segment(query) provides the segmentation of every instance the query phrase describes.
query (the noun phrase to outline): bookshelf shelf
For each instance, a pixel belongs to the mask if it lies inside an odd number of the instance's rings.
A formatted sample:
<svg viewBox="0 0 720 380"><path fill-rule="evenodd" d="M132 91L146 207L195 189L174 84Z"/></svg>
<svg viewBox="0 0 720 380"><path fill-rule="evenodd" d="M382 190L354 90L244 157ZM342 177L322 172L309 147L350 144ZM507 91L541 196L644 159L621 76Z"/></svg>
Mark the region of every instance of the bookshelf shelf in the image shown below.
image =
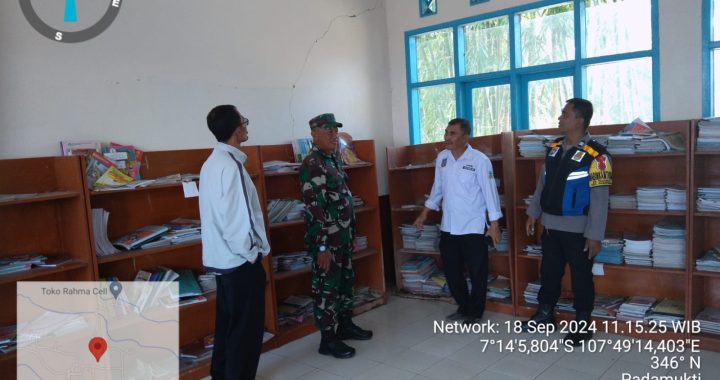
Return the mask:
<svg viewBox="0 0 720 380"><path fill-rule="evenodd" d="M0 326L17 325L16 293L18 281L34 280L51 281L91 281L97 278L95 259L89 243L88 233L90 229L89 216L86 205L84 172L80 156L65 157L47 157L0 160L0 177L13 179L0 182L0 194L12 194L21 198L0 201L0 240L4 256L38 253L49 257L69 256L72 260L54 268L33 268L19 272L0 275L0 295L7 301L0 310ZM17 369L15 352L0 355L0 371L4 378L15 378Z"/></svg>
<svg viewBox="0 0 720 380"><path fill-rule="evenodd" d="M693 272L693 276L715 278L720 279L720 272L702 271L696 270L694 271Z"/></svg>
<svg viewBox="0 0 720 380"><path fill-rule="evenodd" d="M188 242L153 248L145 249L140 249L128 251L124 251L116 254L104 256L98 256L97 260L99 264L104 264L150 255L173 252L182 249L190 247L201 246L201 240L198 240Z"/></svg>
<svg viewBox="0 0 720 380"><path fill-rule="evenodd" d="M670 216L685 217L687 212L683 211L652 211L648 210L626 209L609 209L608 212L609 215L644 215L651 216Z"/></svg>
<svg viewBox="0 0 720 380"><path fill-rule="evenodd" d="M413 255L434 256L440 257L440 252L438 251L430 251L418 250L406 249L403 248L396 251L402 254Z"/></svg>
<svg viewBox="0 0 720 380"><path fill-rule="evenodd" d="M138 187L133 189L127 188L112 189L102 190L96 190L90 191L91 197L95 197L114 194L130 192L141 192L158 190L178 188L182 189L182 182L173 182L175 183L170 183L154 185L151 185L143 187Z"/></svg>
<svg viewBox="0 0 720 380"><path fill-rule="evenodd" d="M433 169L434 171L435 165L433 162L432 164L428 164L410 165L402 167L398 167L388 168L389 171L396 172L409 172L418 170Z"/></svg>
<svg viewBox="0 0 720 380"><path fill-rule="evenodd" d="M308 267L293 271L274 272L274 279L277 281L310 273L312 268L309 265ZM379 252L373 249L368 249L353 253L352 261L358 260L375 255Z"/></svg>
<svg viewBox="0 0 720 380"><path fill-rule="evenodd" d="M26 204L66 199L75 198L81 196L82 193L77 191L56 191L52 192L39 193L31 196L23 197L19 199L8 200L0 201L0 207L7 206L21 205Z"/></svg>
<svg viewBox="0 0 720 380"><path fill-rule="evenodd" d="M713 218L719 218L720 216L720 212L696 212L692 215L696 217Z"/></svg>
<svg viewBox="0 0 720 380"><path fill-rule="evenodd" d="M295 176L299 175L299 171L284 171L282 172L265 172L263 173L264 177L274 177L291 176Z"/></svg>
<svg viewBox="0 0 720 380"><path fill-rule="evenodd" d="M73 260L55 268L33 268L24 271L0 275L0 285L12 283L19 281L24 281L59 273L67 272L88 267L88 262L77 260Z"/></svg>
<svg viewBox="0 0 720 380"><path fill-rule="evenodd" d="M343 165L342 167L345 171L350 170L368 168L374 167L374 163L368 162L364 162L366 163L360 163L352 165Z"/></svg>
<svg viewBox="0 0 720 380"><path fill-rule="evenodd" d="M413 212L422 211L424 208L424 206L416 206L411 208L409 207L395 207L391 208L391 211L394 212Z"/></svg>
<svg viewBox="0 0 720 380"><path fill-rule="evenodd" d="M720 151L697 151L697 149L694 153L695 156L720 156Z"/></svg>

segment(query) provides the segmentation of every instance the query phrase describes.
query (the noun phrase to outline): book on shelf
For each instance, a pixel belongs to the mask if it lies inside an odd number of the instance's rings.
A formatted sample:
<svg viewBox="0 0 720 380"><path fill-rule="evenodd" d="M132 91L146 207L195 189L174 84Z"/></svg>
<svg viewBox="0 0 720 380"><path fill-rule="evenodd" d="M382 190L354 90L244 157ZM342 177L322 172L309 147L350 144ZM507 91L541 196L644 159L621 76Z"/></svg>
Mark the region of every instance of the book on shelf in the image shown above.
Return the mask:
<svg viewBox="0 0 720 380"><path fill-rule="evenodd" d="M34 263L33 266L43 268L56 268L68 263L72 261L72 257L63 255L64 256L54 256L50 257L46 260L38 263Z"/></svg>
<svg viewBox="0 0 720 380"><path fill-rule="evenodd" d="M292 141L292 145L295 161L300 164L309 153L312 148L312 138L299 138Z"/></svg>
<svg viewBox="0 0 720 380"><path fill-rule="evenodd" d="M100 142L92 141L72 142L74 141L60 141L61 150L61 154L64 156L78 155L85 156L93 153L94 152L100 152L102 147Z"/></svg>
<svg viewBox="0 0 720 380"><path fill-rule="evenodd" d="M201 296L203 292L194 275L192 269L181 269L177 271L179 275L178 279L179 287L179 298L187 297Z"/></svg>
<svg viewBox="0 0 720 380"><path fill-rule="evenodd" d="M140 168L142 160L143 151L136 148L132 145L124 145L111 142L111 143L103 147L103 153L105 157L111 159L123 173L134 180L140 180Z"/></svg>
<svg viewBox="0 0 720 380"><path fill-rule="evenodd" d="M44 255L33 253L28 254L14 255L0 257L0 274L6 274L30 270L33 265L42 263L48 258Z"/></svg>
<svg viewBox="0 0 720 380"><path fill-rule="evenodd" d="M343 163L350 166L357 165L365 163L358 156L357 152L353 143L353 139L351 135L345 132L339 132L338 135L338 150Z"/></svg>
<svg viewBox="0 0 720 380"><path fill-rule="evenodd" d="M116 247L126 250L131 250L139 247L144 243L156 238L167 232L170 229L166 226L149 225L140 228L115 240L113 243Z"/></svg>
<svg viewBox="0 0 720 380"><path fill-rule="evenodd" d="M109 212L101 208L95 208L91 210L92 220L92 224L97 256L106 256L121 252L109 241L107 234L107 228L109 216Z"/></svg>

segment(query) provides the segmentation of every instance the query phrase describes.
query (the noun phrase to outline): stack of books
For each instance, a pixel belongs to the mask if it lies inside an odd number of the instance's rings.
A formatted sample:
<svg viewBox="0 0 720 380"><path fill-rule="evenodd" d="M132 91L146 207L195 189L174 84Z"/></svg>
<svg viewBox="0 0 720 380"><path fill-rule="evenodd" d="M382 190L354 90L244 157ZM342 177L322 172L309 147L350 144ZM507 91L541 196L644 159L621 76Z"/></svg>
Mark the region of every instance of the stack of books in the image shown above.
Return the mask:
<svg viewBox="0 0 720 380"><path fill-rule="evenodd" d="M542 246L538 244L528 244L524 249L523 251L529 256L541 257L542 255Z"/></svg>
<svg viewBox="0 0 720 380"><path fill-rule="evenodd" d="M534 193L533 195L529 195L528 197L523 198L523 203L527 206L529 206L531 204L534 197Z"/></svg>
<svg viewBox="0 0 720 380"><path fill-rule="evenodd" d="M653 248L653 266L657 267L672 268L685 268L685 238L686 232L684 222L670 219L664 219L655 224L653 229L654 235L652 243Z"/></svg>
<svg viewBox="0 0 720 380"><path fill-rule="evenodd" d="M150 241L140 245L140 248L145 249L175 244L179 244L191 241L201 240L201 229L200 220L198 219L176 218L162 226L169 228L167 232L160 235L155 239L151 239Z"/></svg>
<svg viewBox="0 0 720 380"><path fill-rule="evenodd" d="M720 150L720 118L710 118L701 120L698 124L697 151L715 151Z"/></svg>
<svg viewBox="0 0 720 380"><path fill-rule="evenodd" d="M594 261L600 263L619 265L623 263L623 258L622 251L623 253L624 242L619 233L607 232L605 239L602 240L602 246L600 252L595 256Z"/></svg>
<svg viewBox="0 0 720 380"><path fill-rule="evenodd" d="M181 369L211 358L214 345L214 335L208 335L202 339L191 343L180 348L180 365Z"/></svg>
<svg viewBox="0 0 720 380"><path fill-rule="evenodd" d="M295 271L310 267L312 263L312 259L307 251L302 251L298 252L295 252L278 255L273 255L272 260L273 271L276 272Z"/></svg>
<svg viewBox="0 0 720 380"><path fill-rule="evenodd" d="M524 297L525 303L530 304L534 304L532 305L538 304L538 294L541 287L540 279L532 282L528 283L523 295Z"/></svg>
<svg viewBox="0 0 720 380"><path fill-rule="evenodd" d="M666 187L666 209L670 211L683 211L687 209L687 200L686 202L687 194L687 190L677 187Z"/></svg>
<svg viewBox="0 0 720 380"><path fill-rule="evenodd" d="M149 225L137 229L128 234L122 236L114 241L113 242L114 246L123 250L130 250L142 248L145 244L147 249L153 247L146 244L158 238L162 235L169 231L169 227L162 225L159 226L155 225Z"/></svg>
<svg viewBox="0 0 720 380"><path fill-rule="evenodd" d="M511 296L510 281L507 277L500 275L496 276L498 277L491 279L489 276L489 281L487 287L487 297L491 299L509 299Z"/></svg>
<svg viewBox="0 0 720 380"><path fill-rule="evenodd" d="M608 137L608 141L607 148L608 152L612 155L633 154L635 153L635 141L631 135L613 135Z"/></svg>
<svg viewBox="0 0 720 380"><path fill-rule="evenodd" d="M438 225L424 225L422 230L418 230L412 224L402 224L400 228L403 241L403 248L407 249L423 251L436 251L439 249L440 231Z"/></svg>
<svg viewBox="0 0 720 380"><path fill-rule="evenodd" d="M652 240L645 236L630 234L624 234L624 244L623 255L625 263L631 265L648 266L652 266L652 257L651 253L652 249Z"/></svg>
<svg viewBox="0 0 720 380"><path fill-rule="evenodd" d="M33 265L38 266L43 264L47 260L46 256L39 254L24 254L22 255L15 255L0 257L0 275L12 273L29 270L31 269Z"/></svg>
<svg viewBox="0 0 720 380"><path fill-rule="evenodd" d="M313 300L311 297L302 295L297 296L293 295L282 301L278 308L278 324L281 326L300 324L313 317Z"/></svg>
<svg viewBox="0 0 720 380"><path fill-rule="evenodd" d="M404 288L409 289L413 288L417 289L421 289L422 283L428 279L438 269L434 260L428 256L416 256L411 258L400 266L400 271L403 281Z"/></svg>
<svg viewBox="0 0 720 380"><path fill-rule="evenodd" d="M266 162L263 162L263 171L267 173L292 172L297 171L301 164L302 163L293 163L285 161L270 161Z"/></svg>
<svg viewBox="0 0 720 380"><path fill-rule="evenodd" d="M610 209L638 209L636 194L613 194L615 195L610 195L609 199Z"/></svg>
<svg viewBox="0 0 720 380"><path fill-rule="evenodd" d="M354 237L354 252L357 252L365 250L368 248L368 236L358 235Z"/></svg>
<svg viewBox="0 0 720 380"><path fill-rule="evenodd" d="M700 212L716 212L720 211L720 188L716 187L699 187L697 191L697 210Z"/></svg>
<svg viewBox="0 0 720 380"><path fill-rule="evenodd" d="M546 146L546 141L552 141L559 136L529 134L527 135L519 136L519 140L518 147L520 156L525 157L545 157L547 151Z"/></svg>
<svg viewBox="0 0 720 380"><path fill-rule="evenodd" d="M296 199L272 199L268 201L267 208L269 223L272 224L288 221L302 219L305 207L304 203Z"/></svg>
<svg viewBox="0 0 720 380"><path fill-rule="evenodd" d="M666 298L654 306L649 314L645 317L645 321L664 321L668 322L675 321L684 321L684 305L683 301L670 299Z"/></svg>
<svg viewBox="0 0 720 380"><path fill-rule="evenodd" d="M93 232L95 239L96 252L97 256L106 256L121 252L116 248L115 248L109 240L107 234L107 227L109 216L109 212L100 208L94 208L92 211L92 216Z"/></svg>
<svg viewBox="0 0 720 380"><path fill-rule="evenodd" d="M625 300L625 298L620 296L608 296L596 295L594 304L594 308L591 316L604 319L615 320L618 310L620 306Z"/></svg>
<svg viewBox="0 0 720 380"><path fill-rule="evenodd" d="M700 258L696 259L696 269L700 271L705 271L720 272L720 247L714 247L709 250Z"/></svg>
<svg viewBox="0 0 720 380"><path fill-rule="evenodd" d="M694 318L700 322L700 327L702 332L710 333L715 334L720 334L720 309L714 308L705 308Z"/></svg>
<svg viewBox="0 0 720 380"><path fill-rule="evenodd" d="M637 205L639 210L664 211L666 208L666 188L661 186L647 186L645 187L640 187L636 189Z"/></svg>
<svg viewBox="0 0 720 380"><path fill-rule="evenodd" d="M4 326L0 326L0 353L8 353L16 350L17 334L17 325L6 325Z"/></svg>
<svg viewBox="0 0 720 380"><path fill-rule="evenodd" d="M650 310L657 301L655 297L637 296L633 296L619 307L617 315L617 319L621 321L643 321L648 314Z"/></svg>

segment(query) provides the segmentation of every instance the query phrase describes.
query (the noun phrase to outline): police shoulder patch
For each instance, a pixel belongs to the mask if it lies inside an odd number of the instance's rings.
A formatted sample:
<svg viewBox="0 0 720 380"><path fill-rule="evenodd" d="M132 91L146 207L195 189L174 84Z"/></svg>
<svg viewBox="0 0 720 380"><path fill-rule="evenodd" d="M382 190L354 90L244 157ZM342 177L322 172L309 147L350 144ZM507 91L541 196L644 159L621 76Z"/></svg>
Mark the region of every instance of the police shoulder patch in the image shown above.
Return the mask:
<svg viewBox="0 0 720 380"><path fill-rule="evenodd" d="M590 165L589 172L589 187L608 186L612 185L612 165L610 160L607 155L602 155L597 156Z"/></svg>

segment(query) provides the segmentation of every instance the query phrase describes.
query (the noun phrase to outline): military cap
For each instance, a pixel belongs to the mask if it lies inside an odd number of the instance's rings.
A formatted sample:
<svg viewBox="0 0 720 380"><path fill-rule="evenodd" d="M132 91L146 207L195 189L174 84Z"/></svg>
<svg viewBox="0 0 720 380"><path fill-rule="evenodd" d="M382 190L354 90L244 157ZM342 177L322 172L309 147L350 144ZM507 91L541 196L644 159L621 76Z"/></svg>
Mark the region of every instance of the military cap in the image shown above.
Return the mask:
<svg viewBox="0 0 720 380"><path fill-rule="evenodd" d="M325 113L312 118L309 122L310 128L334 128L332 127L342 128L342 123L337 122L333 113Z"/></svg>

